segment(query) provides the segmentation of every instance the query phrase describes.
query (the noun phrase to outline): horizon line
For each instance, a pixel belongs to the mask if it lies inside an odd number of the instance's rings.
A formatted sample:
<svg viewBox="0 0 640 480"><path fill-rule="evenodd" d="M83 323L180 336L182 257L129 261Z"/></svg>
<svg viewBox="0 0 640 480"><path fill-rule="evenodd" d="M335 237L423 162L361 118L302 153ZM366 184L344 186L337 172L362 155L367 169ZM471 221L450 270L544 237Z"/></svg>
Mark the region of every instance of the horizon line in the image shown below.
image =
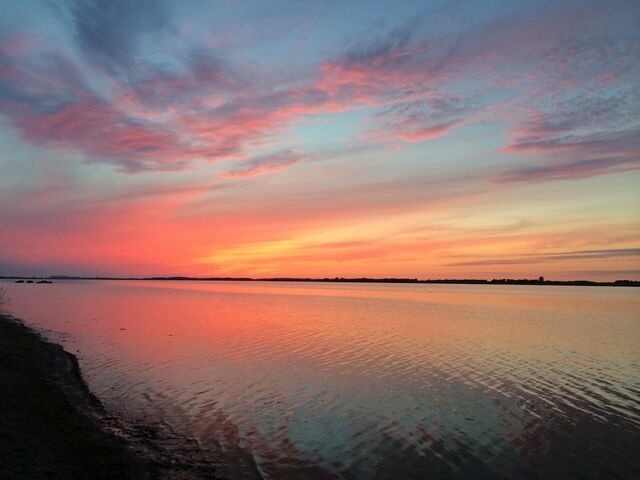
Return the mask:
<svg viewBox="0 0 640 480"><path fill-rule="evenodd" d="M423 279L408 277L288 277L284 276L255 278L251 277L216 276L208 277L173 276L99 276L62 275L36 276L0 275L0 280L110 280L133 281L229 281L301 282L340 283L388 283L439 284L482 284L499 285L504 284L519 285L562 285L585 286L640 286L640 280L624 279L618 279L611 281L601 281L580 279L570 280L552 280L546 279L542 276L533 279L525 278L445 278Z"/></svg>

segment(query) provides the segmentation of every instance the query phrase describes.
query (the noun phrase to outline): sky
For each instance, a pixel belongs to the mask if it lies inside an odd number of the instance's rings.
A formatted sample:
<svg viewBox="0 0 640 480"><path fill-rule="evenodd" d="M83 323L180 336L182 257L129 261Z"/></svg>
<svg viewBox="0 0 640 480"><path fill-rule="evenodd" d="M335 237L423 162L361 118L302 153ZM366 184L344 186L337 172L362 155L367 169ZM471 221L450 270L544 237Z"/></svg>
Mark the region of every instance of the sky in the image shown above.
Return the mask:
<svg viewBox="0 0 640 480"><path fill-rule="evenodd" d="M467 278L640 279L640 1L594 1L312 1L0 0L0 275L135 275Z"/></svg>

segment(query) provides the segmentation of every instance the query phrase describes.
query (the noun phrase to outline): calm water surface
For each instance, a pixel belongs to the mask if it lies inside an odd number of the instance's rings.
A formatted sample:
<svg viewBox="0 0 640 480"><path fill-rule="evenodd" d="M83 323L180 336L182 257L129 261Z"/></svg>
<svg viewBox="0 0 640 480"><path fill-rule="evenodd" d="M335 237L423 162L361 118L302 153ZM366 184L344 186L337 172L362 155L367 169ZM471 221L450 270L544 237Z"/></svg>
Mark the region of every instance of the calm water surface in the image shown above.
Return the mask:
<svg viewBox="0 0 640 480"><path fill-rule="evenodd" d="M185 437L193 438L214 458L220 472L232 478L298 479L305 478L385 479L428 478L640 478L640 290L630 288L509 286L154 282L61 281L51 285L4 284L9 291L8 310L79 356L83 373L93 391L113 411L129 419L166 425Z"/></svg>

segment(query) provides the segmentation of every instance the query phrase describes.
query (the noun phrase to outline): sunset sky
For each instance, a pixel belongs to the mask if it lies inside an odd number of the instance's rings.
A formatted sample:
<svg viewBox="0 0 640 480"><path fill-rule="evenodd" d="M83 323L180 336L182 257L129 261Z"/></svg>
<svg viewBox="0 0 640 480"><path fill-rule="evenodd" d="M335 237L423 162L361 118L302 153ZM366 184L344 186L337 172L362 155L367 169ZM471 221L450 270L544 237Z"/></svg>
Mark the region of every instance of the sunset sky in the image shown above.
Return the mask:
<svg viewBox="0 0 640 480"><path fill-rule="evenodd" d="M310 1L270 2L118 0L0 0L0 275L373 276L443 278L546 277L552 279L640 279L640 1Z"/></svg>

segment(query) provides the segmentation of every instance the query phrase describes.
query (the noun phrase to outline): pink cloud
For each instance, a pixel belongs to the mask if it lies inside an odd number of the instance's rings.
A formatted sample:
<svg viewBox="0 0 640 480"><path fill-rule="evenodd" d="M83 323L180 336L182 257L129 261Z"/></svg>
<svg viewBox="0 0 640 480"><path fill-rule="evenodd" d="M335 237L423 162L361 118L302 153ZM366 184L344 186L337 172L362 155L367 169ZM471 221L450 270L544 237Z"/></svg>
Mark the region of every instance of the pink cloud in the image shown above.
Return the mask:
<svg viewBox="0 0 640 480"><path fill-rule="evenodd" d="M88 97L60 107L55 112L41 114L21 105L11 106L12 122L30 142L39 145L46 145L56 148L69 148L83 152L91 158L109 159L124 169L130 171L149 169L170 169L186 161L193 153L189 147L184 147L175 133L161 126L132 120L125 117L108 105L95 98Z"/></svg>
<svg viewBox="0 0 640 480"><path fill-rule="evenodd" d="M446 124L432 127L427 127L410 131L400 132L398 134L398 138L410 143L415 143L444 136L454 128L454 124Z"/></svg>
<svg viewBox="0 0 640 480"><path fill-rule="evenodd" d="M432 126L422 126L418 125L412 126L406 125L381 127L368 132L368 137L373 141L380 141L387 142L397 140L401 140L408 143L417 143L433 139L439 138L444 136L454 129L458 124L454 122Z"/></svg>
<svg viewBox="0 0 640 480"><path fill-rule="evenodd" d="M279 154L256 158L246 162L241 168L222 172L218 175L222 178L241 178L263 174L280 170L296 165L306 160L308 158L292 151L287 151Z"/></svg>
<svg viewBox="0 0 640 480"><path fill-rule="evenodd" d="M314 79L294 72L262 79L203 50L194 50L170 69L142 61L125 79L112 72L101 72L111 87L108 92L95 93L70 61L53 67L42 56L28 60L17 56L13 47L1 51L8 59L1 75L11 85L5 98L0 100L0 108L29 142L83 153L89 160L110 162L129 172L184 169L194 159L216 160L245 157L247 148L266 145L292 126L300 117L374 107L378 110L367 119L373 125L363 136L369 143L401 141L415 143L444 136L460 125L468 123L482 105L495 91L482 91L489 85L495 89L496 82L481 83L484 74L495 78L496 68L507 64L519 52L538 49L545 52L541 61L557 66L563 56L545 47L547 40L542 31L554 39L562 29L575 23L566 11L549 25L534 15L531 20L506 19L470 32L453 32L438 37L428 33L417 20L361 44L353 45L319 65ZM576 101L575 111L564 117L552 111L550 116L563 120L554 124L508 125L510 129L521 127L518 137L505 149L510 152L572 150L588 148L576 131L594 111L607 111L605 103L590 109ZM456 93L455 82L467 79L470 73L478 80L478 92ZM598 77L603 89L621 81L619 72L608 71ZM502 72L509 90L519 85L510 81L521 70ZM540 66L512 62L529 73ZM579 53L586 48L578 42L566 48ZM558 105L564 92L549 97ZM593 48L606 51L606 42ZM571 71L571 57L566 68L554 70ZM552 86L565 85L554 77ZM525 102L519 98L513 102L521 107ZM618 140L601 138L599 144ZM522 40L513 49L513 39ZM274 79L288 78L280 85ZM542 123L547 112L540 113Z"/></svg>

